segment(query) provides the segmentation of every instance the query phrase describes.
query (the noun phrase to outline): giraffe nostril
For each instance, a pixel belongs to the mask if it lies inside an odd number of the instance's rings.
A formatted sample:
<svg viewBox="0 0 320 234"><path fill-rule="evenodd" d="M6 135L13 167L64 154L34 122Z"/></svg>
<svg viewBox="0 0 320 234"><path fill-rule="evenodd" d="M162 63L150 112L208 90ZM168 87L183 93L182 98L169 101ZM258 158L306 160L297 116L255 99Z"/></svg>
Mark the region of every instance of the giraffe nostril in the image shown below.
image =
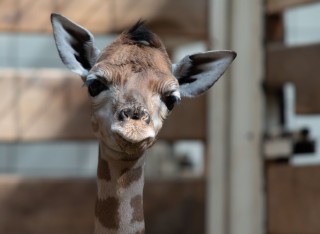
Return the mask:
<svg viewBox="0 0 320 234"><path fill-rule="evenodd" d="M128 119L137 120L141 120L149 124L151 119L149 114L146 110L136 109L134 110L130 108L123 108L118 114L118 120L120 121L124 121Z"/></svg>
<svg viewBox="0 0 320 234"><path fill-rule="evenodd" d="M140 119L148 124L150 123L150 117L149 113L145 110L141 110L143 111L140 111L140 118L138 119Z"/></svg>
<svg viewBox="0 0 320 234"><path fill-rule="evenodd" d="M127 108L128 109L122 109L119 113L118 117L119 121L123 121L131 117L132 113L131 113L132 111L131 110Z"/></svg>
<svg viewBox="0 0 320 234"><path fill-rule="evenodd" d="M149 114L147 113L141 118L148 124L150 124L151 118Z"/></svg>
<svg viewBox="0 0 320 234"><path fill-rule="evenodd" d="M134 114L130 117L134 120L139 120L140 118L140 113L132 113Z"/></svg>

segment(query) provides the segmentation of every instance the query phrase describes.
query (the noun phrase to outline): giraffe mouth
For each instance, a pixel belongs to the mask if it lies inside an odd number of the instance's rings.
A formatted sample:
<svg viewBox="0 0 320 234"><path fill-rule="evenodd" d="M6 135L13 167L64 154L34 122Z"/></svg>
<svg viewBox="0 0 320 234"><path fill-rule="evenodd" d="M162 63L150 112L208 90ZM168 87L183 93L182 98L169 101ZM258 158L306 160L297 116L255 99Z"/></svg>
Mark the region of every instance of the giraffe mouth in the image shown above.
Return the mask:
<svg viewBox="0 0 320 234"><path fill-rule="evenodd" d="M139 144L148 141L153 141L155 138L155 132L151 127L143 128L137 126L133 124L129 125L127 124L123 126L119 124L116 124L112 125L111 129L115 136L115 139L120 143L135 144Z"/></svg>
<svg viewBox="0 0 320 234"><path fill-rule="evenodd" d="M116 133L114 136L114 140L115 139L118 146L121 151L131 155L144 152L147 149L154 143L155 138L153 137L151 137L143 138L143 140L137 141L127 137L125 135Z"/></svg>

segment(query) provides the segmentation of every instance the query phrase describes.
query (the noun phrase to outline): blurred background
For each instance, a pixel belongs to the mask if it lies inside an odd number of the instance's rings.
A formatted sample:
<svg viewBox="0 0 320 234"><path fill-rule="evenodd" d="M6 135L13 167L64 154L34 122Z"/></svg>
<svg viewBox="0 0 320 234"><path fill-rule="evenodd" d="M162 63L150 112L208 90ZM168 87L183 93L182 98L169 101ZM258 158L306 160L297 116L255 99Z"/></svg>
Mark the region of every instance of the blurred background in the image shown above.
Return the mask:
<svg viewBox="0 0 320 234"><path fill-rule="evenodd" d="M319 84L320 62L320 0L267 0L263 1L237 0L90 0L0 0L0 234L93 233L95 185L98 147L90 127L90 108L85 89L80 78L67 71L60 61L53 39L50 18L52 12L60 13L90 30L95 36L97 45L101 49L107 45L120 33L141 18L147 20L148 27L162 37L173 63L188 54L217 49L236 50L238 56L228 71L208 94L192 100L183 100L183 104L176 107L162 129L159 140L148 152L144 198L146 233L155 234L263 234L320 234L320 126Z"/></svg>

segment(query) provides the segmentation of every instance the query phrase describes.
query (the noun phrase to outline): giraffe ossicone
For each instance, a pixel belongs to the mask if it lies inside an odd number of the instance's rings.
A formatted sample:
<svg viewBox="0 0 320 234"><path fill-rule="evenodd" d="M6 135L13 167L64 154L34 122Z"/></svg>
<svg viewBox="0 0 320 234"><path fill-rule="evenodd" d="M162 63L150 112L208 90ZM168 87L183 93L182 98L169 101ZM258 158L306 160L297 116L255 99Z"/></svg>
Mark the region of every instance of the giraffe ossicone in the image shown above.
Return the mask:
<svg viewBox="0 0 320 234"><path fill-rule="evenodd" d="M93 35L86 29L61 15L53 13L51 17L54 37L61 60L69 69L80 76L87 87L92 109L91 120L93 130L99 142L99 157L97 177L98 193L95 211L95 233L144 233L143 196L145 152L155 141L164 121L175 105L184 97L195 97L207 91L221 76L236 57L236 52L226 50L205 52L187 56L175 65L171 63L164 46L159 37L146 28L144 22L140 21L124 32L112 43L101 51L96 47Z"/></svg>

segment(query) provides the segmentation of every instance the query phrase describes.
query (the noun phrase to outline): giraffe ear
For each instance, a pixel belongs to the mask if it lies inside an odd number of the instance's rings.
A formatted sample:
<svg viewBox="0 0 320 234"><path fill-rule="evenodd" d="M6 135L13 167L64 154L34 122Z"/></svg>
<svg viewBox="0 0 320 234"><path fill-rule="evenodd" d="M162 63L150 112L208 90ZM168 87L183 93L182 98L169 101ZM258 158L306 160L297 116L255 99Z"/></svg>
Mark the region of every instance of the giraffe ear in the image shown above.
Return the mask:
<svg viewBox="0 0 320 234"><path fill-rule="evenodd" d="M89 31L73 22L61 15L54 13L51 16L51 21L53 29L53 33L57 49L59 53L61 59L64 64L72 71L78 74L83 77L83 78L87 76L88 72L92 67L95 63L100 52L94 45L94 37Z"/></svg>
<svg viewBox="0 0 320 234"><path fill-rule="evenodd" d="M234 51L210 51L202 53L193 54L185 57L178 63L173 65L173 75L178 79L180 87L180 92L181 96L188 97L192 97L197 96L203 93L213 86L213 85L223 74L235 58L236 54Z"/></svg>

